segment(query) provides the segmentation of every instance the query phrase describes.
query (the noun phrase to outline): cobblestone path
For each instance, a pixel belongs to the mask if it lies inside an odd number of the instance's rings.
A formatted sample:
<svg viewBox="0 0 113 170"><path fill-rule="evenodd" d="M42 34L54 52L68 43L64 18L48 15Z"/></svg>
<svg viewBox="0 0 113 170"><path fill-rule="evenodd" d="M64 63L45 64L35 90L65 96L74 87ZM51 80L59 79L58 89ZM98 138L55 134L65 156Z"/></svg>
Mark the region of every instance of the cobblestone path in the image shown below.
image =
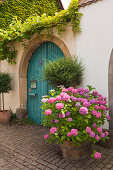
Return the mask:
<svg viewBox="0 0 113 170"><path fill-rule="evenodd" d="M35 125L37 126L20 126L14 125L6 126L0 125L0 170L84 170L82 169L91 170L109 170L109 169L113 170L113 149L107 149L97 146L96 147L98 150L102 152L102 159L100 160L96 160L89 158L82 161L71 161L63 159L62 156L60 146L55 144L51 144L45 143L43 139L43 135L47 132L47 129L41 126Z"/></svg>

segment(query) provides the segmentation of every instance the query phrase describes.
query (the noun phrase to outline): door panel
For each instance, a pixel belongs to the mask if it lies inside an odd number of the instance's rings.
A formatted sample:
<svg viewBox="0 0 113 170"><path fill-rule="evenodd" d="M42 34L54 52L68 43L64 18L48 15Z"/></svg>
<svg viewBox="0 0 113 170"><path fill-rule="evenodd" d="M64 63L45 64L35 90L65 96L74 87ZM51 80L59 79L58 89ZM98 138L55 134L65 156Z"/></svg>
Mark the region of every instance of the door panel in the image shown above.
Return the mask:
<svg viewBox="0 0 113 170"><path fill-rule="evenodd" d="M52 89L50 88L52 87L48 85L46 81L42 81L41 74L42 68L43 70L44 62L47 60L53 60L57 58L58 57L64 57L64 55L60 48L55 44L51 42L46 42L42 44L41 44L33 54L29 63L28 71L27 76L27 102L28 114L29 118L33 119L36 123L40 124L41 122L41 108L40 110L42 96L44 96L48 94L48 90Z"/></svg>

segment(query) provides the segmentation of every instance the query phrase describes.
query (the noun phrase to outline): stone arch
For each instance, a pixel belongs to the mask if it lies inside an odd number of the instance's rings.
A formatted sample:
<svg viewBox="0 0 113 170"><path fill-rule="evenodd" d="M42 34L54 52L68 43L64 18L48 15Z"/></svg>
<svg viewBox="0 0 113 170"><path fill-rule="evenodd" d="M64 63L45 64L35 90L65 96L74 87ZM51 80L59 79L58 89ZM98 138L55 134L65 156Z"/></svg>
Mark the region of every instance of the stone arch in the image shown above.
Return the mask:
<svg viewBox="0 0 113 170"><path fill-rule="evenodd" d="M22 111L27 109L27 71L29 63L30 58L31 58L33 53L41 44L45 42L50 41L54 43L58 46L59 46L62 51L67 59L68 58L70 57L70 53L67 47L63 41L61 39L54 35L51 35L51 36L47 38L47 36L43 35L44 36L39 36L38 38L35 36L34 36L29 40L23 53L21 57L19 69L19 89L20 105L19 112L24 112Z"/></svg>
<svg viewBox="0 0 113 170"><path fill-rule="evenodd" d="M109 127L112 131L113 129L113 48L112 50L109 63L108 74L108 85L109 99L109 112L111 119L109 125Z"/></svg>

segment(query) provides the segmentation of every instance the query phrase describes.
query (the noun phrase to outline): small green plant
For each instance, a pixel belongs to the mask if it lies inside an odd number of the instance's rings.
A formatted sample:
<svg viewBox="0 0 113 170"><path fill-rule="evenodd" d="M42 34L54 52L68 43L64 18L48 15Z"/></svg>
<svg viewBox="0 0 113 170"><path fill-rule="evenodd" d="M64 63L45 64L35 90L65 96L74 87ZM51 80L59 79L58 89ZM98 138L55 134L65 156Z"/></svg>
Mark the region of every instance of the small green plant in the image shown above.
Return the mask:
<svg viewBox="0 0 113 170"><path fill-rule="evenodd" d="M22 126L25 125L36 125L36 124L33 120L29 118L25 118L20 120L21 119L17 119L16 114L13 114L11 117L10 123L8 124L12 125L13 125L13 124Z"/></svg>
<svg viewBox="0 0 113 170"><path fill-rule="evenodd" d="M2 98L3 106L2 104L3 108L3 112L4 110L4 93L8 93L11 89L12 91L12 87L11 83L12 79L9 73L2 73L1 71L0 76L0 94L2 94Z"/></svg>
<svg viewBox="0 0 113 170"><path fill-rule="evenodd" d="M65 58L59 58L53 61L49 61L46 63L45 64L43 72L43 77L47 82L48 80L48 83L56 87L57 86L64 85L65 87L74 86L74 87L81 84L83 79L83 74L84 68L81 62L78 61L77 56L75 59L70 59L72 58L67 59Z"/></svg>

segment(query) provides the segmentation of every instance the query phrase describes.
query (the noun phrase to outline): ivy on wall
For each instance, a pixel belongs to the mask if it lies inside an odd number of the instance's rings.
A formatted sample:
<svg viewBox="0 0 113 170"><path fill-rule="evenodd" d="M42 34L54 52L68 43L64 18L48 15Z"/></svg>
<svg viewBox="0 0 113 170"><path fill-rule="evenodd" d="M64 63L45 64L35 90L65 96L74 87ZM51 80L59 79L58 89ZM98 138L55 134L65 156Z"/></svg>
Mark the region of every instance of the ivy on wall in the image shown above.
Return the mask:
<svg viewBox="0 0 113 170"><path fill-rule="evenodd" d="M80 30L79 23L80 25L80 18L82 14L78 12L78 0L72 0L68 9L67 10L63 10L57 13L53 16L47 16L46 14L40 15L42 16L36 15L34 15L27 18L25 22L22 23L22 22L15 17L7 30L0 30L0 38L2 39L0 42L0 60L6 60L10 63L15 63L16 52L13 48L13 43L17 41L24 42L25 39L30 39L30 37L34 34L38 35L37 36L43 32L44 33L48 35L52 34L53 33L53 29L56 25L56 27L60 36L62 32L65 31L65 26L68 20L69 21L70 19L71 23L72 29L74 33L79 32Z"/></svg>
<svg viewBox="0 0 113 170"><path fill-rule="evenodd" d="M11 22L13 17L16 16L18 17L18 20L25 21L28 17L33 15L36 14L40 16L44 13L51 16L53 15L60 10L60 7L57 0L4 0L4 4L3 1L0 1L0 28L5 29L6 29Z"/></svg>

